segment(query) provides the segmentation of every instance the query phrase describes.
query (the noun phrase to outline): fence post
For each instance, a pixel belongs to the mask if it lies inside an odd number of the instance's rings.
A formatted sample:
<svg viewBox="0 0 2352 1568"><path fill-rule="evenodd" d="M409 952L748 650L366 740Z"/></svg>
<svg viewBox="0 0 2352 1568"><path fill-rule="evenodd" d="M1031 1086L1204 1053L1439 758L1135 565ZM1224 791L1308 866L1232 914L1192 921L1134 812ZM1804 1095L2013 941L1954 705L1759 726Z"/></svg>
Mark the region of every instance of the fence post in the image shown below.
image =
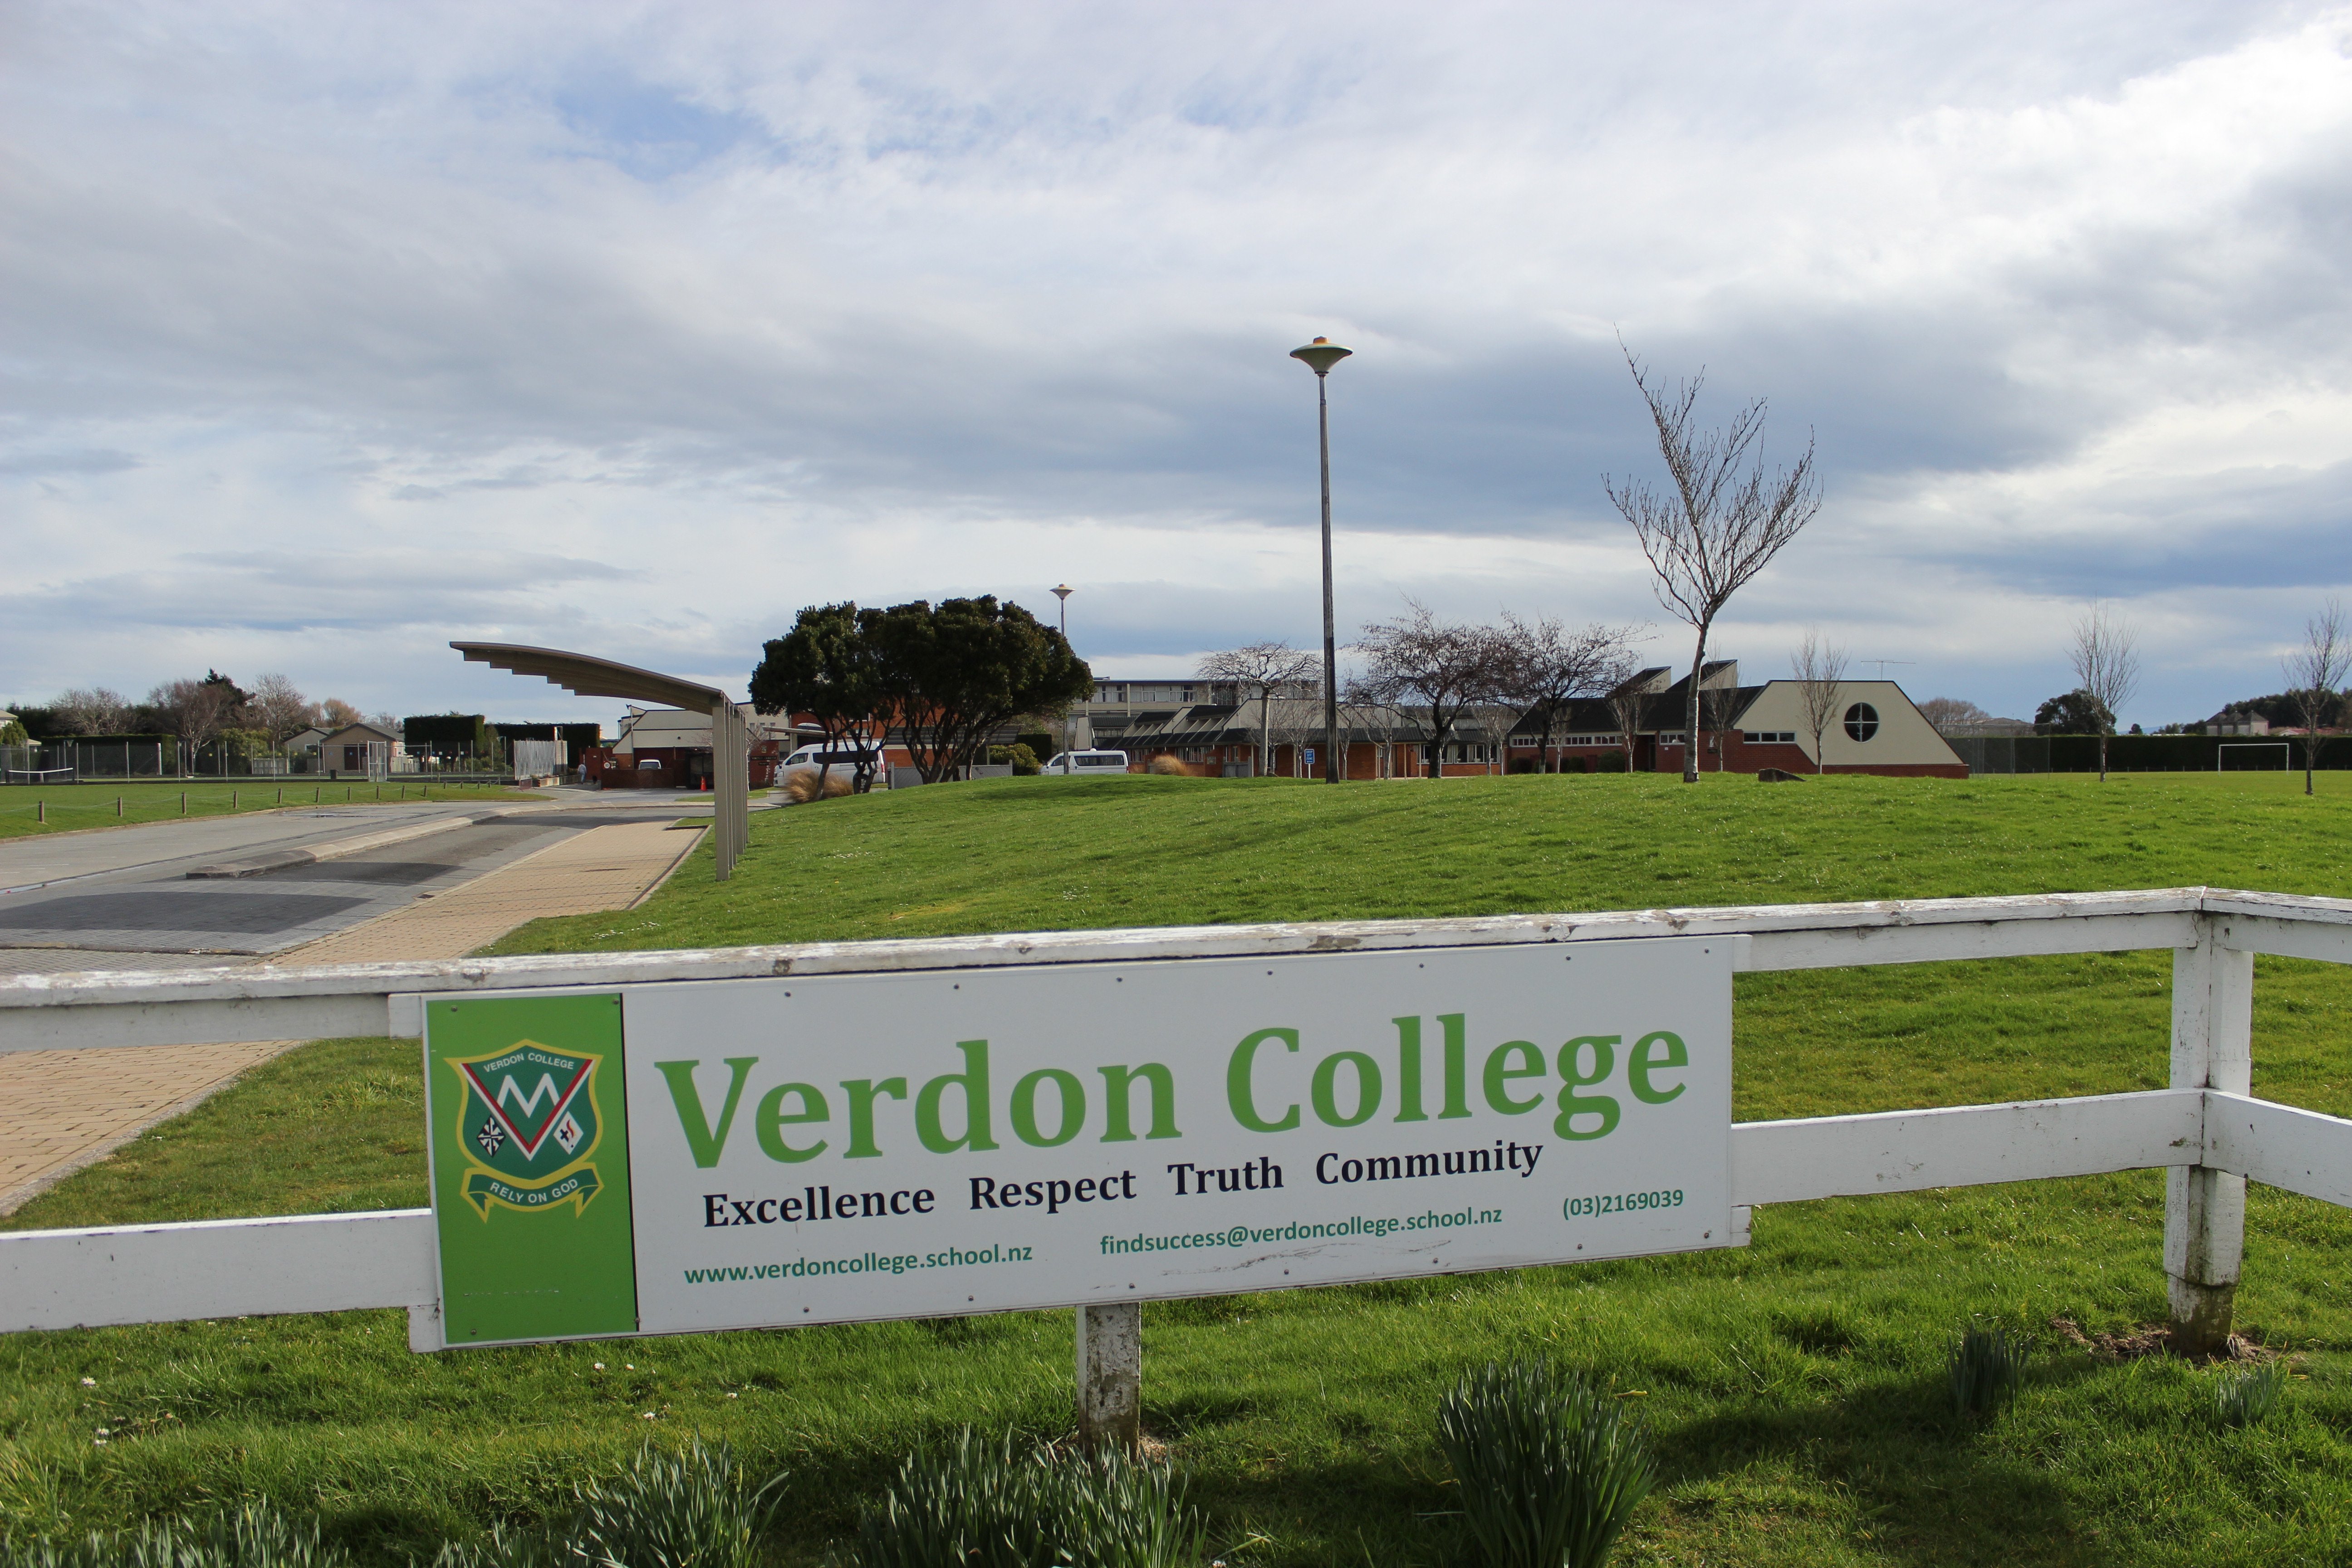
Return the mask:
<svg viewBox="0 0 2352 1568"><path fill-rule="evenodd" d="M2222 1351L2231 1330L2234 1292L2242 1258L2245 1178L2200 1165L2168 1170L2165 1247L2170 1334L2175 1352L2189 1356L2209 1357ZM2250 1092L2252 953L2221 947L2209 917L2200 916L2198 945L2175 950L2170 1084L2175 1089L2211 1089L2242 1095Z"/></svg>
<svg viewBox="0 0 2352 1568"><path fill-rule="evenodd" d="M1081 1444L1089 1449L1113 1446L1132 1454L1140 1441L1140 1302L1123 1302L1076 1308L1076 1362L1077 1427Z"/></svg>

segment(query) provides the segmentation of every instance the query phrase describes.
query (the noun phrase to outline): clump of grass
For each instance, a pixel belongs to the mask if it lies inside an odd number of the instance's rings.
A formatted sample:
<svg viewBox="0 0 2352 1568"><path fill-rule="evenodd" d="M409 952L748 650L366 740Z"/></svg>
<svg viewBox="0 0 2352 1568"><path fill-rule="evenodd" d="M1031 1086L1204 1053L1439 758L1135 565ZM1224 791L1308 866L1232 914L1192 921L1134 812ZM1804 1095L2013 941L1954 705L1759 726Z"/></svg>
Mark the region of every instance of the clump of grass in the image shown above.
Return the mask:
<svg viewBox="0 0 2352 1568"><path fill-rule="evenodd" d="M883 1500L862 1518L856 1561L859 1568L1049 1568L1055 1563L1083 1563L1087 1568L1171 1568L1202 1560L1202 1527L1198 1512L1186 1501L1184 1482L1170 1467L1118 1457L1065 1458L1047 1452L1021 1453L1009 1433L1000 1443L979 1437L969 1427L947 1448L917 1453L906 1461Z"/></svg>
<svg viewBox="0 0 2352 1568"><path fill-rule="evenodd" d="M588 1483L580 1489L580 1510L566 1552L570 1557L624 1568L757 1568L761 1539L772 1524L784 1479L781 1473L755 1488L740 1473L727 1447L708 1447L697 1437L685 1451L670 1456L646 1446L627 1470L609 1480Z"/></svg>
<svg viewBox="0 0 2352 1568"><path fill-rule="evenodd" d="M2214 1413L2224 1426L2249 1426L2261 1424L2275 1411L2285 1391L2286 1376L2278 1363L2269 1363L2252 1368L2224 1373L2217 1383L2214 1394Z"/></svg>
<svg viewBox="0 0 2352 1568"><path fill-rule="evenodd" d="M1951 1350L1948 1361L1948 1390L1955 1414L1964 1416L1990 1416L2012 1400L2022 1384L2032 1347L2030 1342L2011 1336L2005 1329L1969 1329Z"/></svg>
<svg viewBox="0 0 2352 1568"><path fill-rule="evenodd" d="M342 1549L323 1541L317 1519L290 1517L266 1501L253 1501L203 1521L159 1521L122 1532L92 1532L76 1542L17 1542L13 1537L0 1543L0 1563L6 1568L347 1568L351 1559Z"/></svg>
<svg viewBox="0 0 2352 1568"><path fill-rule="evenodd" d="M627 1468L612 1478L586 1482L576 1489L577 1508L566 1525L555 1531L510 1532L496 1528L476 1541L444 1544L433 1568L754 1568L761 1559L762 1540L774 1523L785 1479L781 1473L755 1488L742 1476L727 1447L707 1447L698 1437L677 1454L665 1454L646 1444Z"/></svg>
<svg viewBox="0 0 2352 1568"><path fill-rule="evenodd" d="M783 794L792 804L807 804L819 798L829 799L847 796L853 793L853 779L847 772L838 769L824 770L821 777L819 770L808 768L795 768L787 773L782 787Z"/></svg>
<svg viewBox="0 0 2352 1568"><path fill-rule="evenodd" d="M1605 1562L1619 1534L1655 1481L1655 1469L1643 1426L1615 1402L1601 1397L1582 1379L1563 1373L1544 1359L1488 1365L1465 1375L1438 1405L1439 1443L1458 1480L1465 1515L1488 1568L1596 1568Z"/></svg>

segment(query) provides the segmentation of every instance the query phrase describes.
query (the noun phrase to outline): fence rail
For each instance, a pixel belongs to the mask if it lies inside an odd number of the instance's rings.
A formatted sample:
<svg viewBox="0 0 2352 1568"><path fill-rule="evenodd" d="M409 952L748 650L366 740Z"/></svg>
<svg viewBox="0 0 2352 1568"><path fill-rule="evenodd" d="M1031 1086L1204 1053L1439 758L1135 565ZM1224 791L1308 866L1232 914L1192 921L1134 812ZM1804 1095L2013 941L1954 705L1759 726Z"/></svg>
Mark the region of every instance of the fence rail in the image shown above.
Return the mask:
<svg viewBox="0 0 2352 1568"><path fill-rule="evenodd" d="M2152 949L2174 951L2171 1088L2137 1093L1736 1124L1731 1132L1733 1198L1741 1217L1755 1205L2166 1167L2169 1170L2166 1247L2175 1331L2191 1349L2226 1332L2242 1245L2245 1179L2352 1206L2352 1122L2250 1097L2252 958L2257 952L2352 963L2352 900L2192 888L2136 892L1384 921L1150 929L278 969L0 977L0 1051L362 1035L419 1036L426 996L522 987L593 988L664 982L1698 936L1731 938L1735 969L1754 972ZM433 1237L429 1209L0 1234L0 1331L406 1305L418 1343L435 1346Z"/></svg>

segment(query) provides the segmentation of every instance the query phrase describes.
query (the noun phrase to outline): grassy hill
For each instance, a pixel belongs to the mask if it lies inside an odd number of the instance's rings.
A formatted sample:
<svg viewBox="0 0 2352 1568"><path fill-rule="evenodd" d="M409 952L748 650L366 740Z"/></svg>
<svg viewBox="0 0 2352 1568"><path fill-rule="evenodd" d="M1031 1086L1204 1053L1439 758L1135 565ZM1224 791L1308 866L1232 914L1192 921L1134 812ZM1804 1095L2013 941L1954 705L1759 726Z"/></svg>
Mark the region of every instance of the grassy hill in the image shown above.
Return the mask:
<svg viewBox="0 0 2352 1568"><path fill-rule="evenodd" d="M2163 1318L2161 1174L2158 1173L1769 1208L1743 1251L1148 1306L1146 1422L1198 1480L1228 1565L1453 1563L1465 1547L1430 1426L1437 1394L1470 1363L1542 1351L1587 1370L1647 1413L1664 1472L1620 1560L1673 1564L2208 1564L2340 1561L2352 1534L2352 1215L2259 1188L2251 1198L2241 1327L2293 1359L2284 1411L2255 1428L2216 1422L2213 1370L2092 1353L2053 1321L2114 1335ZM2299 777L2141 775L1947 781L1532 778L1329 788L1263 781L1003 781L835 802L753 818L751 854L729 884L709 883L707 851L637 911L539 922L502 950L569 950L1244 920L1424 915L2215 884L2346 895L2352 793L2301 797ZM411 1357L397 1313L354 1314L14 1337L0 1342L0 1517L49 1533L257 1492L325 1513L331 1531L390 1563L456 1535L544 1516L583 1470L695 1430L793 1479L780 1561L823 1560L905 1447L967 1424L1056 1437L1070 1426L1070 1315L1045 1313ZM2165 1081L2169 957L2141 953L1739 976L1736 1113L1745 1119L2155 1087ZM415 1046L357 1040L298 1051L0 1224L51 1226L422 1202ZM2352 1114L2352 977L2331 966L2263 960L2257 976L2256 1092ZM1994 1322L2040 1344L2026 1394L1995 1421L1956 1425L1943 1403L1943 1355L1963 1327Z"/></svg>
<svg viewBox="0 0 2352 1568"><path fill-rule="evenodd" d="M2352 866L2338 848L2352 823L2352 776L2322 776L2320 795L2303 797L2300 774L2032 775L1958 781L1837 777L1765 786L1744 775L1708 775L1695 788L1661 775L1561 775L1331 786L1283 781L1009 779L881 794L754 816L750 858L725 885L690 863L641 910L538 922L509 935L496 952L574 951L1055 929L1955 896L2212 884L2298 892L2352 894Z"/></svg>

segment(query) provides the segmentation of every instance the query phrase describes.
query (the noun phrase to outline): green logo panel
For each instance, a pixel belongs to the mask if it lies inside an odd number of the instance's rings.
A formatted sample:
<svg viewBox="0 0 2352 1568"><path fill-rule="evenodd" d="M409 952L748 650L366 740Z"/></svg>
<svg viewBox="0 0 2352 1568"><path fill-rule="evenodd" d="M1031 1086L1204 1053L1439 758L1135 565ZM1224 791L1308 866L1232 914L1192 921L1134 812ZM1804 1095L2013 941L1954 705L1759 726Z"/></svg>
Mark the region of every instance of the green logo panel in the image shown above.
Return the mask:
<svg viewBox="0 0 2352 1568"><path fill-rule="evenodd" d="M433 1201L438 1237L444 1336L449 1346L635 1332L638 1328L623 1059L622 998L616 994L435 1000L426 1005L426 1079Z"/></svg>

